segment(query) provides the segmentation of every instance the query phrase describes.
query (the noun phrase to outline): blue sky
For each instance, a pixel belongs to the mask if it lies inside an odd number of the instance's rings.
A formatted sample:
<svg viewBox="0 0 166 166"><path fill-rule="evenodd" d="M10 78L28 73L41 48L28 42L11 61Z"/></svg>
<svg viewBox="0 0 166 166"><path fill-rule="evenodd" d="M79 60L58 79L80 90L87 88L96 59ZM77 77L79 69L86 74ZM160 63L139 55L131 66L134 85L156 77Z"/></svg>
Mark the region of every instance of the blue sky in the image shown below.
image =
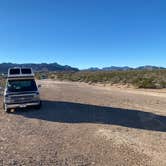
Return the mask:
<svg viewBox="0 0 166 166"><path fill-rule="evenodd" d="M87 68L93 66L101 67L114 65L115 66L132 66L149 65L166 66L166 0L0 0L0 62L11 62L24 63L31 62L35 63L46 62L57 62L64 65L65 64L81 68Z"/></svg>

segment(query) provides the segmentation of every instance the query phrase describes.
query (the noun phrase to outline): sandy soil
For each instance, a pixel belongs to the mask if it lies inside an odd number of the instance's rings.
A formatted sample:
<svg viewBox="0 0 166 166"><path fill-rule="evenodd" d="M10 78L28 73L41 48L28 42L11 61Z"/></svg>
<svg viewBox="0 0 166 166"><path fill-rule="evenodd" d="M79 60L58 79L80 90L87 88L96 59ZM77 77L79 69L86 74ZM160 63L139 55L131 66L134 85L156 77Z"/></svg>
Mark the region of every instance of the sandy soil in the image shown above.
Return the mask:
<svg viewBox="0 0 166 166"><path fill-rule="evenodd" d="M42 84L41 92L41 96L43 100L43 106L41 110L18 110L10 114L5 114L1 108L0 115L0 165L30 165L34 166L43 165L43 166L50 165L72 165L85 166L89 165L106 166L120 166L124 165L135 166L166 166L166 95L165 90L160 91L148 90L139 90L110 87L93 86L83 83L78 83L62 82L45 80L38 83ZM0 104L2 108L2 97Z"/></svg>

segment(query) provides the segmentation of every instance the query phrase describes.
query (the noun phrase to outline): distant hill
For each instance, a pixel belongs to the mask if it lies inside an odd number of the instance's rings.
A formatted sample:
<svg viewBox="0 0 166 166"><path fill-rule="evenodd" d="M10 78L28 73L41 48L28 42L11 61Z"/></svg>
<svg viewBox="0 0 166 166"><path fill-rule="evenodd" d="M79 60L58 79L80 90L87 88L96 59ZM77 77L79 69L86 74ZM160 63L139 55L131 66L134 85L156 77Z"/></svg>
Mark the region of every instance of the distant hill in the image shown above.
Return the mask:
<svg viewBox="0 0 166 166"><path fill-rule="evenodd" d="M0 66L0 73L6 73L8 70L8 68L15 67L29 67L33 68L34 71L79 71L79 69L65 65L66 66L61 65L57 63L53 63L47 64L48 63L34 64L29 63L27 64L22 64L6 63L1 63Z"/></svg>
<svg viewBox="0 0 166 166"><path fill-rule="evenodd" d="M162 67L152 66L139 66L141 67L137 67L136 69L141 70L148 70L161 69L166 69L166 68Z"/></svg>
<svg viewBox="0 0 166 166"><path fill-rule="evenodd" d="M146 65L148 66L142 66L134 68L126 66L122 67L115 66L100 68L93 67L91 68L85 70L87 71L122 71L137 70L153 70L162 69L166 69L166 68L162 67L152 66L148 65L150 66Z"/></svg>
<svg viewBox="0 0 166 166"><path fill-rule="evenodd" d="M114 70L112 71L121 70L125 71L128 70L132 70L133 68L126 66L122 67L110 66L112 67L108 67L102 68L102 70L107 71Z"/></svg>
<svg viewBox="0 0 166 166"><path fill-rule="evenodd" d="M8 70L8 68L15 67L29 67L33 68L34 71L49 71L53 72L57 71L58 72L60 71L65 72L63 71L75 72L80 71L78 70L80 69L76 68L66 65L64 65L64 66L57 63L42 63L38 64L32 63L23 64L7 63L1 63L0 66L0 73L6 73ZM166 68L162 67L152 66L148 65L146 66L142 66L135 68L130 67L126 66L123 67L113 66L101 68L95 67L90 67L92 68L81 70L84 71L121 71L138 70L153 70L162 69L166 69Z"/></svg>

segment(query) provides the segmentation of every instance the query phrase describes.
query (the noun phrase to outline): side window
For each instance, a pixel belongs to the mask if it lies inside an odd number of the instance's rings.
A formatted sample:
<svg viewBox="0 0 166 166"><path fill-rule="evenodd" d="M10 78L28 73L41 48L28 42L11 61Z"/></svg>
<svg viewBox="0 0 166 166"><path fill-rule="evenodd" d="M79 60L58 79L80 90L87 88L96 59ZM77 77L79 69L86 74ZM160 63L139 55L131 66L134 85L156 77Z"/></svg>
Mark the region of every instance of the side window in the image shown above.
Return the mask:
<svg viewBox="0 0 166 166"><path fill-rule="evenodd" d="M32 73L31 69L27 68L22 68L21 70L22 74L32 74Z"/></svg>
<svg viewBox="0 0 166 166"><path fill-rule="evenodd" d="M15 75L20 74L20 69L10 69L10 75Z"/></svg>

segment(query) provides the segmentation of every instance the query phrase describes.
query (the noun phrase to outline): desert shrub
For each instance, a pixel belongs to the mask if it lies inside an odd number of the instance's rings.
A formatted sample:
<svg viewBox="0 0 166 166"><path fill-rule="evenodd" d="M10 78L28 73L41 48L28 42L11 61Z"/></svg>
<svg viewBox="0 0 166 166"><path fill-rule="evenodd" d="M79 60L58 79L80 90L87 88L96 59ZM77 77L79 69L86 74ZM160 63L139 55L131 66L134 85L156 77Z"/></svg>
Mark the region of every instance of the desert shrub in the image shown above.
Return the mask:
<svg viewBox="0 0 166 166"><path fill-rule="evenodd" d="M64 80L75 81L91 83L100 83L107 84L105 83L114 84L123 84L121 85L129 84L133 85L138 88L166 88L166 70L132 70L128 71L92 71L94 72L89 71L69 72L48 73L46 74L50 75L51 74L53 79L55 75L55 77L60 80Z"/></svg>
<svg viewBox="0 0 166 166"><path fill-rule="evenodd" d="M0 87L4 87L3 88L5 87L5 82L6 84L5 78L1 77L0 78Z"/></svg>
<svg viewBox="0 0 166 166"><path fill-rule="evenodd" d="M139 88L156 88L156 84L154 79L152 78L144 78L140 79L141 78L135 80L133 85L134 85Z"/></svg>

